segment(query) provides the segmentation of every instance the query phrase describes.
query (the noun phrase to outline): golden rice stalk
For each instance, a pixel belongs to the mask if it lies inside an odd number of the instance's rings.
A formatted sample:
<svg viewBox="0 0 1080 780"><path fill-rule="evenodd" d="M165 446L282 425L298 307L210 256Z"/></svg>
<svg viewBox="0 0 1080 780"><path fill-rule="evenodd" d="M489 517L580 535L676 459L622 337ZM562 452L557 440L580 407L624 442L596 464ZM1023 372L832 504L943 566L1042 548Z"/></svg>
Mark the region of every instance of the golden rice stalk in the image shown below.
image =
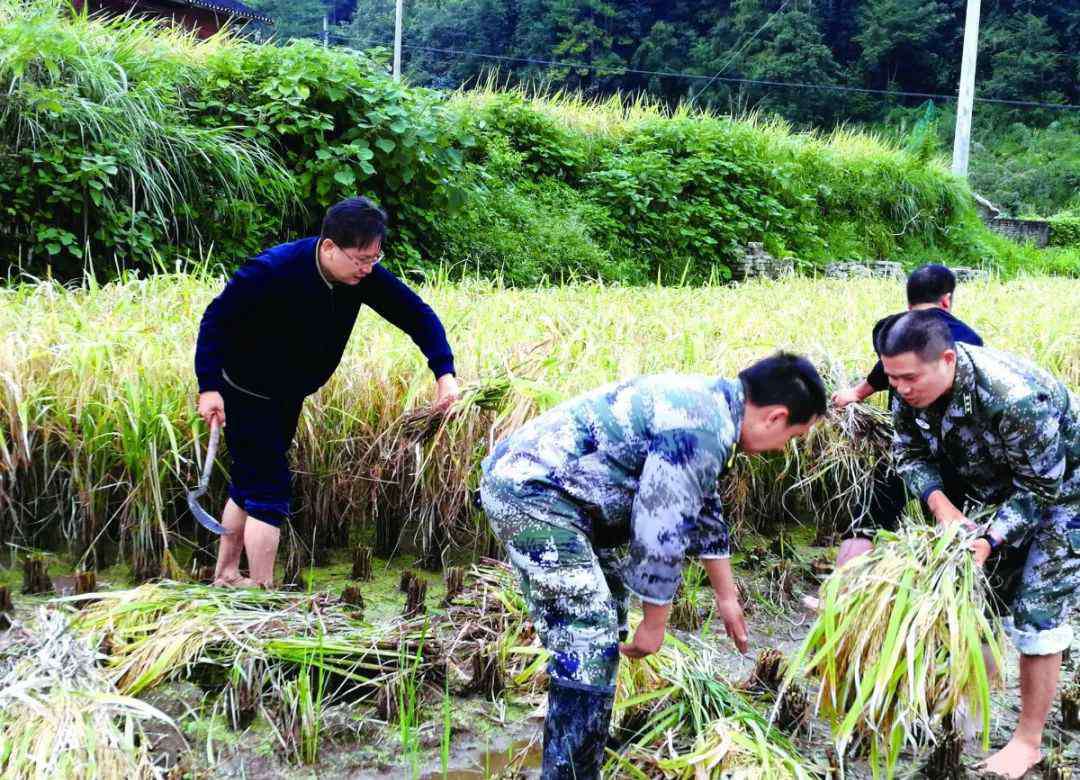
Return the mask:
<svg viewBox="0 0 1080 780"><path fill-rule="evenodd" d="M97 664L97 653L92 644L69 633L67 616L58 610L41 609L30 631L18 626L19 636L5 648L0 669L0 776L17 780L92 780L146 780L165 777L163 771L152 760L149 741L142 731L141 723L151 718L175 726L167 716L144 702L118 694Z"/></svg>
<svg viewBox="0 0 1080 780"><path fill-rule="evenodd" d="M787 680L803 674L819 682L818 709L829 721L840 753L852 744L868 744L872 772L892 776L900 751L906 746L918 751L935 742L946 718L955 717L981 731L985 750L989 736L991 678L982 652L987 646L999 671L1002 667L1001 630L997 620L986 616L988 592L985 576L975 564L969 549L970 533L957 525L944 528L913 524L897 533L879 531L873 552L855 559L829 577L823 585L820 614L791 663Z"/></svg>
<svg viewBox="0 0 1080 780"><path fill-rule="evenodd" d="M348 608L332 593L304 594L247 589L224 591L218 588L168 583L142 585L130 590L95 593L96 602L81 612L73 624L78 632L100 638L110 647L108 669L120 691L133 695L189 672L199 663L229 669L241 658L258 659L291 666L310 665L355 681L384 675L394 664L398 640L408 641L409 623L393 627L380 634L355 623Z"/></svg>
<svg viewBox="0 0 1080 780"><path fill-rule="evenodd" d="M722 717L711 722L698 739L692 752L658 762L665 775L683 780L726 780L733 777L742 780L804 780L816 774L806 766L797 754L787 749L771 736L768 728L752 718Z"/></svg>
<svg viewBox="0 0 1080 780"><path fill-rule="evenodd" d="M891 416L887 411L869 404L850 404L842 410L830 409L824 425L817 426L795 445L802 466L795 481L784 493L800 497L821 521L826 518L835 530L841 531L863 520L859 512L865 512L875 485L874 476L887 474L891 468L891 443L893 431Z"/></svg>

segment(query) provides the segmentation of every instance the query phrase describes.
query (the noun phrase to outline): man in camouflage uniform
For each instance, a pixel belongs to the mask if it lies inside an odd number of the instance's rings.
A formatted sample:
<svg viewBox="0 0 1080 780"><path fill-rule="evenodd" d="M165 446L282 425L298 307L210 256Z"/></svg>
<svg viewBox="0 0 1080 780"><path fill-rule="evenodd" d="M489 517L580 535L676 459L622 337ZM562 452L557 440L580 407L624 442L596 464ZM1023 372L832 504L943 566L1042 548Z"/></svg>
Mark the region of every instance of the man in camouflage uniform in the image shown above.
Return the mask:
<svg viewBox="0 0 1080 780"><path fill-rule="evenodd" d="M1021 654L1021 717L1011 742L985 762L987 771L1017 779L1040 760L1042 733L1056 691L1062 653L1071 643L1074 635L1068 621L1080 581L1080 427L1078 402L1060 381L1028 361L994 350L954 342L946 324L924 312L911 312L893 323L878 339L879 352L895 393L893 408L895 425L894 454L898 469L911 492L925 502L939 523L969 522L954 500L942 488L941 468L950 468L964 481L967 493L983 504L999 505L983 532L971 545L978 564L995 554L999 578L1011 583L1001 595L1008 609L1007 630Z"/></svg>
<svg viewBox="0 0 1080 780"><path fill-rule="evenodd" d="M905 484L886 459L879 463L873 475L874 485L865 505L855 510L856 521L845 535L837 555L836 567L873 549L872 539L879 529L896 530L909 497ZM948 327L955 341L983 347L982 338L970 327L952 314L956 289L956 276L950 269L941 265L929 264L918 268L909 275L906 286L908 310L925 310L943 321ZM838 410L862 401L876 393L889 389L889 381L880 358L864 379L853 387L835 392L832 399ZM879 333L904 314L897 313L879 320L872 330L872 343L876 346ZM952 488L952 474L943 474L943 484Z"/></svg>
<svg viewBox="0 0 1080 780"><path fill-rule="evenodd" d="M740 650L746 649L746 630L729 563L728 528L721 511L717 480L730 466L737 446L751 453L783 448L792 437L805 433L825 409L825 391L817 372L805 359L779 353L744 370L736 380L672 375L644 377L609 385L558 406L498 443L484 462L481 497L487 516L518 574L541 640L551 653L549 703L544 736L543 778L597 778L607 737L620 652L634 659L658 651L686 555L701 557L717 595L717 612ZM620 645L627 635L627 599L631 593L642 601L644 617L631 642ZM629 544L625 560L617 549Z"/></svg>

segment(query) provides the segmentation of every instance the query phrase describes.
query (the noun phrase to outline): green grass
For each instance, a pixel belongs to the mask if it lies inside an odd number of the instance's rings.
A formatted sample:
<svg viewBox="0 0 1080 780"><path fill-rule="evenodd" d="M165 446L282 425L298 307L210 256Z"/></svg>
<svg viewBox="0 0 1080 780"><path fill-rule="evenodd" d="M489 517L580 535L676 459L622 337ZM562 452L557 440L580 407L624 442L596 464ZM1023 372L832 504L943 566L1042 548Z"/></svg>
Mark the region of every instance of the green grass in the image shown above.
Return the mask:
<svg viewBox="0 0 1080 780"><path fill-rule="evenodd" d="M264 47L223 33L205 41L135 18L89 19L42 0L0 0L0 198L0 256L14 275L115 278L123 268L149 274L197 265L207 255L229 267L267 245L313 232L329 204L360 193L375 197L392 215L388 259L397 270L457 278L476 275L520 286L588 279L629 284L722 280L748 241L762 241L773 254L796 256L807 271L834 259L894 259L910 265L932 259L1013 271L1026 267L1077 274L1075 255L1027 255L995 241L975 216L968 186L933 155L913 154L886 137L843 127L827 133L795 132L790 125L754 114L728 118L680 105L670 110L643 98L592 100L570 93L537 95L487 84L469 92L443 93L398 85L376 63L357 53L302 42Z"/></svg>

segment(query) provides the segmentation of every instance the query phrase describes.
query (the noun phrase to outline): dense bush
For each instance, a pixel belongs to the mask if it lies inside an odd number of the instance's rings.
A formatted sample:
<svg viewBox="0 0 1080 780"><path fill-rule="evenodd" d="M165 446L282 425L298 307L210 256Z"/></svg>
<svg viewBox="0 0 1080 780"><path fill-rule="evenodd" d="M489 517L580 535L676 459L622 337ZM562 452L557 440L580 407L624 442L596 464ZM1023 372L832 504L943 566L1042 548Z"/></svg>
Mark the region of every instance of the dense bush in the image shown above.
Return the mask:
<svg viewBox="0 0 1080 780"><path fill-rule="evenodd" d="M983 108L983 122L976 129L972 154L971 184L973 188L1010 214L1016 216L1049 214L1067 206L1080 190L1080 117L1064 116L1041 127L1029 127L1017 122L1007 122Z"/></svg>
<svg viewBox="0 0 1080 780"><path fill-rule="evenodd" d="M458 179L467 137L446 137L455 130L433 93L401 87L364 57L300 42L281 48L260 46L223 37L206 42L133 19L68 18L51 4L0 4L0 84L5 95L0 112L0 202L0 252L30 271L69 276L81 273L84 260L150 270L159 259L209 252L211 245L220 259L231 263L271 241L316 230L324 207L357 191L373 195L395 214L399 229L398 256L418 260L432 212L457 206L464 198Z"/></svg>
<svg viewBox="0 0 1080 780"><path fill-rule="evenodd" d="M1080 249L1080 215L1066 214L1060 214L1049 219L1051 232L1049 242L1051 246L1072 247Z"/></svg>
<svg viewBox="0 0 1080 780"><path fill-rule="evenodd" d="M513 189L512 201L526 192L559 193L557 198L539 198L535 208L548 219L570 219L574 235L588 238L611 258L602 276L638 283L656 279L698 281L725 277L730 261L748 241L762 241L774 254L794 254L811 267L839 257L902 259L926 255L974 264L993 255L985 241L988 235L975 216L967 189L935 160L925 160L869 136L840 131L827 136L792 134L785 124L677 112L672 116L641 104L628 107L616 101L597 103L568 98L538 99L491 91L462 93L452 101L479 141L468 160L501 192L499 209L506 209L506 187ZM515 240L524 240L530 228L520 219ZM571 261L566 270L579 274L581 266ZM517 156L508 165L506 153Z"/></svg>
<svg viewBox="0 0 1080 780"><path fill-rule="evenodd" d="M297 41L280 48L220 36L206 42L133 19L95 20L61 11L47 0L0 1L0 260L16 271L74 279L89 267L100 277L124 269L144 271L180 267L190 256L233 265L264 246L315 232L326 206L350 194L370 194L389 210L393 224L387 255L399 270L497 276L515 286L584 277L634 284L726 278L730 262L748 241L763 241L774 254L795 254L807 269L834 258L944 259L957 265L1004 261L1003 250L977 222L966 185L951 176L933 155L844 130L826 136L795 134L782 122L742 121L679 109L672 113L649 103L591 102L572 97L540 98L488 89L448 95L394 83L380 64L359 53Z"/></svg>

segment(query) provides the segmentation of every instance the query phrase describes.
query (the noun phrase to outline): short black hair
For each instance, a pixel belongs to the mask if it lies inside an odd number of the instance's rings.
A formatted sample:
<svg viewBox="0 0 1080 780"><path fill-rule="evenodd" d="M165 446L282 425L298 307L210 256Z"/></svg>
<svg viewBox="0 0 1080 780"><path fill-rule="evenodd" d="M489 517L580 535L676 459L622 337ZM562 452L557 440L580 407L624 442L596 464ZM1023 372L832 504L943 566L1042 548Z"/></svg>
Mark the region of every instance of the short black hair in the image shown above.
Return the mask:
<svg viewBox="0 0 1080 780"><path fill-rule="evenodd" d="M817 416L823 416L826 411L826 391L821 378L814 366L805 357L785 352L780 352L753 364L739 373L747 399L756 406L782 405L789 410L789 424L794 425L805 423Z"/></svg>
<svg viewBox="0 0 1080 780"><path fill-rule="evenodd" d="M927 264L918 268L909 275L907 282L907 299L910 306L929 303L936 303L944 295L954 293L956 286L956 278L954 273L947 267L937 264Z"/></svg>
<svg viewBox="0 0 1080 780"><path fill-rule="evenodd" d="M916 353L923 362L932 362L938 360L946 349L955 349L955 342L948 324L939 314L932 310L918 310L903 314L894 320L878 334L876 347L879 354L884 357L891 357L910 352Z"/></svg>
<svg viewBox="0 0 1080 780"><path fill-rule="evenodd" d="M342 201L330 207L327 211L322 224L321 237L330 239L341 248L367 247L376 241L382 242L386 235L387 213L366 197L353 197Z"/></svg>

